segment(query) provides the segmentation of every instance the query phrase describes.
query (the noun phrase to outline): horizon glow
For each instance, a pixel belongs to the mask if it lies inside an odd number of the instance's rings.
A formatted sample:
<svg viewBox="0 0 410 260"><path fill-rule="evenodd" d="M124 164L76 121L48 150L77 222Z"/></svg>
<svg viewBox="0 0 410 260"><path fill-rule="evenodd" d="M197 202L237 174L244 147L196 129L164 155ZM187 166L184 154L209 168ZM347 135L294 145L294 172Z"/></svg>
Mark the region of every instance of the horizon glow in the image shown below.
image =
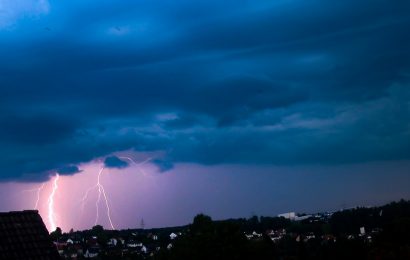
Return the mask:
<svg viewBox="0 0 410 260"><path fill-rule="evenodd" d="M333 166L297 167L277 167L273 170L269 167L239 167L232 165L205 167L190 164L178 165L173 171L166 173L159 173L155 166L149 163L143 165L146 174L142 174L135 164L123 169L106 169L101 178L106 192L110 194L110 204L113 223L116 229L137 228L143 217L147 228L185 225L190 223L196 214L205 213L216 219L238 218L243 217L247 218L254 214L268 216L274 216L281 213L292 211L303 213L312 213L320 211L337 210L346 207L378 205L402 198L410 198L410 192L406 184L410 181L406 168L410 166L410 161L398 163L381 163L348 165L343 168ZM83 201L84 194L96 181L96 174L101 168L101 162L81 165L82 172L71 176L59 176L53 199L53 206L49 212L49 197L56 182L56 176L44 183L44 188L40 195L38 209L49 231L53 231L53 225L49 219L49 213L56 218L55 226L61 227L63 231L91 229L95 222L95 202L98 198L97 192L89 192L87 200ZM33 208L37 196L25 196L22 190L38 188L38 183L0 183L0 211L20 210ZM112 228L106 214L100 214L99 223L106 228ZM388 166L391 170L391 179L381 182L384 173L383 168ZM295 181L301 178L307 180L302 184ZM320 200L325 194L328 199L326 201ZM393 186L397 188L393 193L389 188ZM331 179L337 179L337 184L332 184ZM255 178L250 172L258 174L259 178ZM333 177L328 176L329 171ZM235 203L240 200L240 204Z"/></svg>

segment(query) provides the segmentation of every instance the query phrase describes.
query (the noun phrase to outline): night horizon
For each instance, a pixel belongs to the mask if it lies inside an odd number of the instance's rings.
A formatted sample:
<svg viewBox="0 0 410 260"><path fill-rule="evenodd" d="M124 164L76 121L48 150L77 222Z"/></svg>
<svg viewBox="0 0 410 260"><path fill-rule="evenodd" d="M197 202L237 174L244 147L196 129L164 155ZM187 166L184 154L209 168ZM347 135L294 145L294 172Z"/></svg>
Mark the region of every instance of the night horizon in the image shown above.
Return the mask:
<svg viewBox="0 0 410 260"><path fill-rule="evenodd" d="M403 1L345 1L338 3L322 1L185 1L102 1L2 0L0 7L0 212L38 209L49 231L61 226L64 231L89 229L98 224L108 229L139 228L142 218L147 228L187 225L201 212L215 219L246 218L254 215L273 216L286 212L314 213L358 206L376 206L403 199L410 199L410 100L410 3Z"/></svg>

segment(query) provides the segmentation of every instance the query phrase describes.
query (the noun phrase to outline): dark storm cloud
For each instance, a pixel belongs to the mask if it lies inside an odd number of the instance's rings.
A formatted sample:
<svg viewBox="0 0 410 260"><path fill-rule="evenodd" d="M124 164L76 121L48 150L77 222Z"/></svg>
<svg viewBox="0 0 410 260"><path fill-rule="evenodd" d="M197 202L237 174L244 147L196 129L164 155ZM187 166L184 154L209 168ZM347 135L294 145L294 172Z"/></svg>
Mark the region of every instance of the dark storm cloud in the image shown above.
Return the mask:
<svg viewBox="0 0 410 260"><path fill-rule="evenodd" d="M77 166L73 165L69 165L65 166L57 170L59 171L56 171L60 174L65 175L69 175L77 173L81 172L80 171L80 170Z"/></svg>
<svg viewBox="0 0 410 260"><path fill-rule="evenodd" d="M105 167L110 168L117 168L119 169L128 167L128 162L124 161L119 158L115 156L108 156L104 161L104 163Z"/></svg>
<svg viewBox="0 0 410 260"><path fill-rule="evenodd" d="M0 164L2 171L0 179L5 180L46 178L49 171L85 162L117 152L132 149L142 152L160 151L166 154L166 163L156 162L160 169L169 170L176 162L193 162L201 164L234 163L280 164L323 163L342 163L381 160L410 159L409 122L410 38L408 33L410 4L406 1L345 1L336 3L323 1L183 1L125 1L121 4L114 1L83 3L79 1L60 3L30 0L26 7L10 1L3 7L13 11L0 19Z"/></svg>
<svg viewBox="0 0 410 260"><path fill-rule="evenodd" d="M59 118L58 115L21 115L16 116L6 116L2 118L2 125L0 129L0 138L5 142L14 143L34 144L49 144L66 138L75 131L75 127L74 122L70 122L70 118Z"/></svg>
<svg viewBox="0 0 410 260"><path fill-rule="evenodd" d="M172 162L168 160L160 159L156 159L152 161L159 169L160 172L165 172L170 170L174 168L174 166Z"/></svg>

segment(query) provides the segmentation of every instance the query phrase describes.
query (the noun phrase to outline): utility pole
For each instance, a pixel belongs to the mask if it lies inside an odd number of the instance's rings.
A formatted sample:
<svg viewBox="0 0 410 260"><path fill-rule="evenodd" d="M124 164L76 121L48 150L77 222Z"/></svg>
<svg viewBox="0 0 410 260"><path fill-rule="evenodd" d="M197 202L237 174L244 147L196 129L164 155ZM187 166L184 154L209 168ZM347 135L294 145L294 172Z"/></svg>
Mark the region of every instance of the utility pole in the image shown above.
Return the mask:
<svg viewBox="0 0 410 260"><path fill-rule="evenodd" d="M145 228L145 223L143 218L141 218L140 226L142 230L143 229Z"/></svg>

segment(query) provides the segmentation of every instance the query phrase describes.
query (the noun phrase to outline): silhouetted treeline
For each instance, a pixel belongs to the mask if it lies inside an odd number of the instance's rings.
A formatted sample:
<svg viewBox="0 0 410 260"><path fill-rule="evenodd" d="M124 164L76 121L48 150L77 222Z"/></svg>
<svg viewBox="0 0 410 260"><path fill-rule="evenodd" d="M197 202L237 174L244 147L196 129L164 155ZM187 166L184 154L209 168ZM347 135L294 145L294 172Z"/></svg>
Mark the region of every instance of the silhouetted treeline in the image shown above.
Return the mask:
<svg viewBox="0 0 410 260"><path fill-rule="evenodd" d="M410 202L402 200L381 207L369 208L358 208L334 213L327 221L313 220L309 219L299 222L293 222L283 218L271 217L253 217L249 219L243 219L220 221L212 221L210 217L203 215L196 216L186 235L175 242L172 250L165 250L155 256L155 259L279 259L410 259ZM285 228L288 234L276 242L272 241L266 233L267 230L272 230ZM248 239L244 236L244 232L250 232L254 230L263 233L262 237L258 239ZM305 240L306 234L314 234L314 239ZM365 228L365 234L359 235L361 226Z"/></svg>
<svg viewBox="0 0 410 260"><path fill-rule="evenodd" d="M241 224L248 225L247 221L241 220L214 221L208 216L200 214L195 217L193 223L190 227L188 233L183 237L175 241L173 249L165 251L158 255L157 259L242 259L258 259L271 258L274 256L271 245L270 239L264 237L261 241L255 242L248 241L244 235Z"/></svg>
<svg viewBox="0 0 410 260"><path fill-rule="evenodd" d="M410 201L401 200L381 207L365 208L358 208L336 212L332 214L319 214L308 218L302 221L292 221L284 218L274 217L259 217L255 216L248 219L234 219L215 221L208 216L201 214L195 217L192 224L187 226L156 229L105 230L100 226L95 226L90 230L73 232L62 234L60 228L51 234L54 240L66 241L69 237L79 241L86 241L91 237L97 237L101 249L99 259L134 259L177 260L192 259L197 260L240 259L410 259ZM135 255L127 245L131 241L141 243L149 249L147 253L137 252ZM123 239L128 242L113 247L108 245L108 240L113 237ZM179 234L175 239L170 238L171 233ZM153 241L154 233L158 238Z"/></svg>

